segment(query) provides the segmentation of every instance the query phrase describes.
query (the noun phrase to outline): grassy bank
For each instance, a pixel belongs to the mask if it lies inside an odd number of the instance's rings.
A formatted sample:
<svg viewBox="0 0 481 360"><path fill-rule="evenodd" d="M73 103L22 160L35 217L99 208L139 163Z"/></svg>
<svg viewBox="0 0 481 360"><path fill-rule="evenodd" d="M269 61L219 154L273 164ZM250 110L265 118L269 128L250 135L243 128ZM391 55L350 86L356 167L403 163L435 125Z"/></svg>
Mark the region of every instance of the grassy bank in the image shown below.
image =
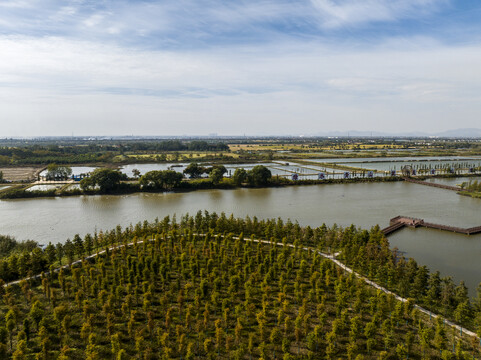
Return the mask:
<svg viewBox="0 0 481 360"><path fill-rule="evenodd" d="M312 179L300 180L295 181L285 177L279 176L273 176L266 184L258 186L251 186L246 183L237 186L231 178L224 178L221 182L215 183L209 178L183 180L178 187L170 189L152 189L142 188L138 182L123 182L114 190L104 193L97 189L92 190L70 189L64 186L60 189L54 189L43 191L27 191L28 185L23 185L19 184L0 191L0 199L18 199L29 198L74 196L85 195L123 195L143 192L148 193L156 193L169 191L180 192L186 192L199 190L222 189L251 188L255 187L260 188L265 188L289 186L321 185L338 184L373 183L404 181L402 177L398 176L375 177L371 178L327 179L321 180ZM442 174L434 176L417 176L416 179L423 180L435 178L444 179L462 177L476 177L480 174ZM476 198L481 198L481 193L465 190L458 193L461 195Z"/></svg>
<svg viewBox="0 0 481 360"><path fill-rule="evenodd" d="M99 190L92 190L86 191L79 189L54 189L43 191L28 191L26 186L17 186L0 191L0 199L18 199L48 197L56 197L86 195L123 195L143 192L148 193L156 193L169 191L180 192L215 189L258 188L265 188L289 186L319 185L338 184L365 183L374 183L404 181L399 177L352 178L348 179L302 180L295 181L282 177L273 176L265 185L259 186L251 186L244 184L237 186L231 178L224 178L221 182L215 183L210 179L183 180L179 186L172 189L147 189L143 188L137 183L123 183L117 188L105 194Z"/></svg>
<svg viewBox="0 0 481 360"><path fill-rule="evenodd" d="M465 191L462 191L458 192L459 195L466 196L474 198L481 198L481 192Z"/></svg>

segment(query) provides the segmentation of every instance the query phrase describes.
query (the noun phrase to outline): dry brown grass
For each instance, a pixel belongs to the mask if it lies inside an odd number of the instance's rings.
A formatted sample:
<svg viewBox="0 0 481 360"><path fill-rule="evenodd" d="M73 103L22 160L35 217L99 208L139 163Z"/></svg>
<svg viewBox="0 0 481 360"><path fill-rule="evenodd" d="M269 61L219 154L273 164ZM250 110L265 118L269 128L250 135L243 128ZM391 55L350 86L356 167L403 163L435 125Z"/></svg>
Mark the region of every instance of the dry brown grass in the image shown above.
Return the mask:
<svg viewBox="0 0 481 360"><path fill-rule="evenodd" d="M40 167L35 167L0 167L0 171L2 171L4 179L7 180L16 182L17 181L23 181L36 180L37 174L41 172L44 167L38 166Z"/></svg>

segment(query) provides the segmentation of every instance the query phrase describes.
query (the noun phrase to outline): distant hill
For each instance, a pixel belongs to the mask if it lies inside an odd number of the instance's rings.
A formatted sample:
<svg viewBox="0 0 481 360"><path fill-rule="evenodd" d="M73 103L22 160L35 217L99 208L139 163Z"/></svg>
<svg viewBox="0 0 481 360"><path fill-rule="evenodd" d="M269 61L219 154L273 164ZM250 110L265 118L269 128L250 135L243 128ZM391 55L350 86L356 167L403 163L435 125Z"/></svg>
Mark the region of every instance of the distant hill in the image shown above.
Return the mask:
<svg viewBox="0 0 481 360"><path fill-rule="evenodd" d="M340 131L320 132L313 135L318 136L323 136L346 137L434 137L457 138L481 138L481 129L475 128L463 128L457 129L449 130L441 132L430 133L422 132L403 132L399 133L391 132L365 131L359 131L355 130L347 131Z"/></svg>
<svg viewBox="0 0 481 360"><path fill-rule="evenodd" d="M450 130L438 133L436 136L445 137L458 137L477 138L481 138L481 129L475 128L461 128L463 129L458 129Z"/></svg>

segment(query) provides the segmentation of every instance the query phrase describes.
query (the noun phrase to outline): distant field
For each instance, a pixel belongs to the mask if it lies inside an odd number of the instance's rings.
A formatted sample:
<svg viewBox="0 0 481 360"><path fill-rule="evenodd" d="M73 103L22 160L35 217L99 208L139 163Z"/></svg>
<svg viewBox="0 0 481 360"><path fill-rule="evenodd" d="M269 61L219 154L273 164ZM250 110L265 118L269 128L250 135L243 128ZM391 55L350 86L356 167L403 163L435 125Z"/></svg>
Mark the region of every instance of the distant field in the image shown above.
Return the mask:
<svg viewBox="0 0 481 360"><path fill-rule="evenodd" d="M290 144L283 145L281 144L229 144L230 151L237 151L241 150L248 151L279 151L298 150L321 149L320 147L304 145Z"/></svg>
<svg viewBox="0 0 481 360"><path fill-rule="evenodd" d="M346 150L361 149L365 150L374 149L396 149L403 148L403 145L381 144L365 144L359 143L336 145L330 146L302 144L278 144L261 143L257 144L229 144L230 151L237 151L241 150L250 151L265 151L269 150L274 151L301 151L305 150L308 151L337 150Z"/></svg>
<svg viewBox="0 0 481 360"><path fill-rule="evenodd" d="M15 181L30 180L35 179L37 174L44 168L40 166L41 167L0 167L0 171L4 172L3 173L4 180Z"/></svg>
<svg viewBox="0 0 481 360"><path fill-rule="evenodd" d="M238 154L217 152L179 152L177 153L169 153L147 154L128 154L127 156L130 160L134 159L138 159L142 161L150 160L155 161L163 160L171 162L180 161L187 161L193 159L201 159L212 156L221 154L221 153L233 158L238 158L239 156ZM161 159L164 157L165 155L165 159Z"/></svg>

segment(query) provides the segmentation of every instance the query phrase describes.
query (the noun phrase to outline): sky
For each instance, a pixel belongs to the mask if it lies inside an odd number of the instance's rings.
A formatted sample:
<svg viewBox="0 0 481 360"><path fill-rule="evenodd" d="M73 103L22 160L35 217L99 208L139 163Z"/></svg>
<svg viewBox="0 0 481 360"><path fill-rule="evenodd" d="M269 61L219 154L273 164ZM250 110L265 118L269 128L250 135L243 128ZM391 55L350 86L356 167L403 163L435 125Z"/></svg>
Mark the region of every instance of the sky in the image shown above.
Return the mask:
<svg viewBox="0 0 481 360"><path fill-rule="evenodd" d="M481 127L481 2L477 0L179 0L172 1L143 0L0 0L0 137L119 135L167 136L172 135L314 135L328 132L361 130L398 133L412 131L439 132L451 129Z"/></svg>

